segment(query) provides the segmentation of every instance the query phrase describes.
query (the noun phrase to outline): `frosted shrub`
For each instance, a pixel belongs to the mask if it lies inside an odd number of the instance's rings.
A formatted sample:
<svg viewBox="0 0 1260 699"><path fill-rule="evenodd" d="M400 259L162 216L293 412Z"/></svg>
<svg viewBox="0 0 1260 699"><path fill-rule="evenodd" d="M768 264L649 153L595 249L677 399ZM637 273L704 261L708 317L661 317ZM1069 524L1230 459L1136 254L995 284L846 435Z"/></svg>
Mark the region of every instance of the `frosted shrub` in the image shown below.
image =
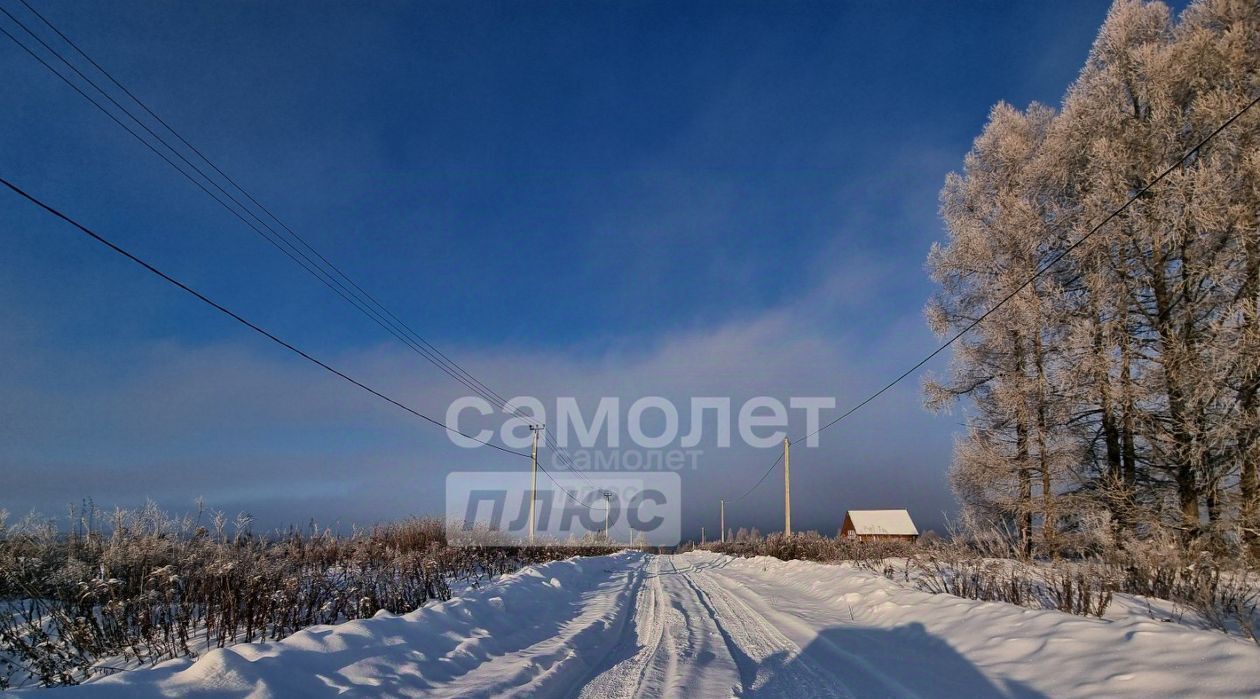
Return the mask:
<svg viewBox="0 0 1260 699"><path fill-rule="evenodd" d="M338 536L315 525L262 537L251 531L252 519L247 514L231 519L220 513L172 519L150 503L138 511L118 510L105 517L94 511L71 511L72 531L60 535L54 523L34 517L0 528L0 687L74 684L101 673L198 653L236 643L279 639L308 626L368 617L383 609L397 615L452 596L452 585L473 587L524 565L592 553L607 553L607 549L554 545L536 547L448 546L443 521L431 519L410 519Z"/></svg>
<svg viewBox="0 0 1260 699"><path fill-rule="evenodd" d="M844 537L826 537L815 531L809 531L786 536L778 532L765 537L749 535L729 543L709 543L703 548L714 552L737 556L769 556L785 560L806 560L818 562L834 562L847 561L864 568L887 574L891 560L905 560L914 556L919 547L915 543L900 541L861 541Z"/></svg>
<svg viewBox="0 0 1260 699"><path fill-rule="evenodd" d="M1118 591L1173 601L1191 608L1211 624L1224 631L1241 633L1260 644L1260 575L1244 561L1232 560L1213 553L1207 546L1182 547L1173 533L1160 531L1145 539L1126 542L1122 550L1117 552L1112 566L1118 580Z"/></svg>
<svg viewBox="0 0 1260 699"><path fill-rule="evenodd" d="M1013 558L994 558L965 543L953 542L926 547L911 563L917 569L914 578L917 588L933 593L946 593L965 598L986 601L997 601L1036 608L1053 609L1083 616L1102 616L1110 604L1116 584L1110 571L1103 566L1059 560L1042 564L1036 564Z"/></svg>

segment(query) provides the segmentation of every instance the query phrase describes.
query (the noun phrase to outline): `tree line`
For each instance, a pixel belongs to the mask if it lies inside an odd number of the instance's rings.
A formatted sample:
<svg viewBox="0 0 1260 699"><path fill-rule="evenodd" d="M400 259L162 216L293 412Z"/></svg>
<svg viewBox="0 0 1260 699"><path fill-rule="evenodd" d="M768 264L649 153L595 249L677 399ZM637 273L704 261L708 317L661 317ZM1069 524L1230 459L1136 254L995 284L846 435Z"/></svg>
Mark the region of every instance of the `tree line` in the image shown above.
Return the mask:
<svg viewBox="0 0 1260 699"><path fill-rule="evenodd" d="M939 288L927 305L928 322L942 336L952 336L1018 289L1014 296L957 343L949 372L925 380L926 403L935 410L961 406L966 431L957 438L950 478L968 523L1008 529L1025 552L1073 539L1082 532L1117 536L1170 527L1183 541L1239 544L1260 553L1260 198L1260 106L1248 111L1146 192L1141 190L1260 93L1260 4L1253 0L1195 0L1176 18L1164 3L1120 0L1112 6L1084 66L1059 108L997 104L959 172L948 175L940 199L948 240L932 247L926 267ZM1140 191L1134 203L1025 287L1020 286Z"/></svg>

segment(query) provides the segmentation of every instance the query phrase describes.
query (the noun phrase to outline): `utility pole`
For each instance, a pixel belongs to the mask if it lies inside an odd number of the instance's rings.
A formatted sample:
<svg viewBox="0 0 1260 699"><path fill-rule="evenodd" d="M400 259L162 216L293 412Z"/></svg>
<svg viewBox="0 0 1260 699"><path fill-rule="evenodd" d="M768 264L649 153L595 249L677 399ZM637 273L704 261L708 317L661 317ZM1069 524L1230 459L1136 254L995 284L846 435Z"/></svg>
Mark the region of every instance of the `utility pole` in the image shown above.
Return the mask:
<svg viewBox="0 0 1260 699"><path fill-rule="evenodd" d="M724 512L725 508L725 501L723 498L720 502L720 542L725 544L725 536L726 532Z"/></svg>
<svg viewBox="0 0 1260 699"><path fill-rule="evenodd" d="M705 537L705 529L702 525L701 534L701 547L705 546L706 542Z"/></svg>
<svg viewBox="0 0 1260 699"><path fill-rule="evenodd" d="M543 424L530 425L532 436L531 477L531 486L529 510L529 540L531 544L534 540L536 523L535 518L535 510L537 495L537 476L538 462L537 458L538 450L538 440L539 434L544 428Z"/></svg>
<svg viewBox="0 0 1260 699"><path fill-rule="evenodd" d="M791 526L791 510L790 487L790 441L786 436L784 439L784 465L785 489L784 493L785 501L785 535L790 537L792 533Z"/></svg>
<svg viewBox="0 0 1260 699"><path fill-rule="evenodd" d="M609 534L609 519L611 507L611 498L613 494L612 491L604 490L602 494L606 501L605 512L605 544L612 543Z"/></svg>

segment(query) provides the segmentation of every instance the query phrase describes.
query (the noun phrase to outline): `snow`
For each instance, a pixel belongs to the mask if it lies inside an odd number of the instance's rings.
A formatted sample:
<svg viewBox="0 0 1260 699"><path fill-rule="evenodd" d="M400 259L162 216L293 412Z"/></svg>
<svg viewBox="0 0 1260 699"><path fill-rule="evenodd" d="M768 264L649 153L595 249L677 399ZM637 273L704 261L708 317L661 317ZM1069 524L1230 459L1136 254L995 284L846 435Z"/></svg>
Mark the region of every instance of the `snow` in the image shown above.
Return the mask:
<svg viewBox="0 0 1260 699"><path fill-rule="evenodd" d="M1260 647L1216 632L1198 630L1136 614L1103 620L924 593L854 567L762 558L739 559L703 552L668 557L624 551L610 556L571 559L528 568L452 600L400 616L382 613L371 619L308 629L279 642L239 645L206 653L199 659L170 661L152 669L117 674L78 687L31 691L104 697L202 696L206 697L369 696L480 697L513 696L626 698L639 696L894 697L1190 696L1229 697L1260 694Z"/></svg>
<svg viewBox="0 0 1260 699"><path fill-rule="evenodd" d="M847 513L857 535L919 535L917 530L907 510L851 510Z"/></svg>

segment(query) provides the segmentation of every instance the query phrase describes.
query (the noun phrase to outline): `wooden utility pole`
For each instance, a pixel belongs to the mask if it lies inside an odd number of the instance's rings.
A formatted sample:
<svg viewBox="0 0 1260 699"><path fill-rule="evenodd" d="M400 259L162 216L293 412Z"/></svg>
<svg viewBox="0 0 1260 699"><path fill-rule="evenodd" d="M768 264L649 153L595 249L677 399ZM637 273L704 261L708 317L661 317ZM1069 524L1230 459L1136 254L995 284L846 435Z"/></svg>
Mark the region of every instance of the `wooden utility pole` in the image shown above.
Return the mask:
<svg viewBox="0 0 1260 699"><path fill-rule="evenodd" d="M720 542L725 544L725 536L726 532L724 512L725 508L725 501L723 498L720 502Z"/></svg>
<svg viewBox="0 0 1260 699"><path fill-rule="evenodd" d="M529 509L529 541L532 543L534 539L536 522L535 519L535 510L537 494L537 473L538 463L537 459L538 449L538 437L540 432L544 429L544 425L541 424L537 425L530 425L530 429L532 433L531 478L531 487Z"/></svg>
<svg viewBox="0 0 1260 699"><path fill-rule="evenodd" d="M611 498L613 494L612 491L605 490L602 494L606 501L605 510L605 542L606 544L610 543L609 528L609 519L611 507Z"/></svg>
<svg viewBox="0 0 1260 699"><path fill-rule="evenodd" d="M784 461L785 489L784 493L785 499L785 535L789 537L792 533L791 526L791 509L790 486L790 441L786 436L784 439Z"/></svg>

